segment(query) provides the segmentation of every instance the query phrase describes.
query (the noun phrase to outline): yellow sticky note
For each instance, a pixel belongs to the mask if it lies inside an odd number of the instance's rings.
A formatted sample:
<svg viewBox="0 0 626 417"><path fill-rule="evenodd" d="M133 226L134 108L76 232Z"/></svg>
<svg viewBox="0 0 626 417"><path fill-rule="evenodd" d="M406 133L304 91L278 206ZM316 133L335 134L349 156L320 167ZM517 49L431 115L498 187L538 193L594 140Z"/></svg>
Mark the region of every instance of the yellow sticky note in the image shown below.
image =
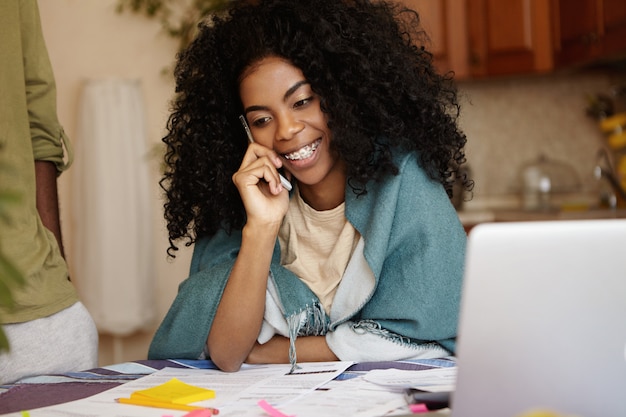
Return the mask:
<svg viewBox="0 0 626 417"><path fill-rule="evenodd" d="M528 412L520 414L518 417L575 417L577 416L567 415L561 414L552 410L542 409L535 409L533 410L529 410Z"/></svg>
<svg viewBox="0 0 626 417"><path fill-rule="evenodd" d="M195 402L211 399L215 397L215 391L187 384L173 377L171 380L163 384L147 389L136 391L131 394L131 399L156 400L162 402L167 402L175 404L189 404Z"/></svg>

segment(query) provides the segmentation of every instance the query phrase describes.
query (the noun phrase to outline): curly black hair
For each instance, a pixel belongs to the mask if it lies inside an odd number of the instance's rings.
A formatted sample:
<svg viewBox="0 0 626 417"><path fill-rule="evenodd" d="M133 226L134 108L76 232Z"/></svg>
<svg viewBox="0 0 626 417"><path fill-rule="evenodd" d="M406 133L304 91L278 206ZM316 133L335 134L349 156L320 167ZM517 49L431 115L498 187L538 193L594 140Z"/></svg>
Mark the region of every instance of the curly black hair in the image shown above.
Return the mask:
<svg viewBox="0 0 626 417"><path fill-rule="evenodd" d="M177 240L186 239L189 246L199 238L213 235L221 228L230 231L242 228L245 222L245 211L240 196L230 177L237 171L248 145L245 133L237 117L243 112L238 90L241 73L253 63L267 56L282 57L300 69L318 97L333 135L331 146L345 162L349 185L355 193L367 193L366 182L398 173L392 161L392 149L417 153L423 167L432 178L442 183L450 197L460 166L465 162L464 147L467 139L457 126L459 107L452 74L439 74L434 67L432 54L425 48L429 40L422 29L416 12L391 2L362 0L245 0L233 2L228 10L200 24L198 35L189 47L179 54L176 69L176 95L163 140L167 147L165 158L166 170L160 184L166 193L165 212L170 243L169 254L173 257ZM464 188L471 189L471 181L464 178Z"/></svg>

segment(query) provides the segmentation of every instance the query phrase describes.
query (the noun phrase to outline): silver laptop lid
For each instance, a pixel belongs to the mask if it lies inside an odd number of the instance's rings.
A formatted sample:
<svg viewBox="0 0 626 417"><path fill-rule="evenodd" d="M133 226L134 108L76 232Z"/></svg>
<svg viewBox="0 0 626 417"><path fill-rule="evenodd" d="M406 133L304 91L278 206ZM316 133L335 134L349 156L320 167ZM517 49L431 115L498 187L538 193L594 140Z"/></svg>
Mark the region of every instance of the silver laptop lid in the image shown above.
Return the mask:
<svg viewBox="0 0 626 417"><path fill-rule="evenodd" d="M483 224L474 228L469 236L457 353L458 365L458 379L452 402L452 417L513 417L532 410L545 409L568 415L587 417L626 416L626 220L596 220Z"/></svg>

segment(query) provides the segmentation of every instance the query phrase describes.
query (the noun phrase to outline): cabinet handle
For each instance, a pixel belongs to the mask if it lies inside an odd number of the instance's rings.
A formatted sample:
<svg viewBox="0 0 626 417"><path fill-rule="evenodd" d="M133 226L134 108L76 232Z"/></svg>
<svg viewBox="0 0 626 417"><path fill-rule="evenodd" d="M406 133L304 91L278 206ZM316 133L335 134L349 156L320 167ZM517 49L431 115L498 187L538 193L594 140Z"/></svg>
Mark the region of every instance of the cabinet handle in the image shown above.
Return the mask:
<svg viewBox="0 0 626 417"><path fill-rule="evenodd" d="M470 66L476 67L481 65L482 62L482 58L480 54L475 51L472 51L469 56L469 62Z"/></svg>
<svg viewBox="0 0 626 417"><path fill-rule="evenodd" d="M599 35L593 31L582 36L582 43L587 46L590 46L599 42Z"/></svg>

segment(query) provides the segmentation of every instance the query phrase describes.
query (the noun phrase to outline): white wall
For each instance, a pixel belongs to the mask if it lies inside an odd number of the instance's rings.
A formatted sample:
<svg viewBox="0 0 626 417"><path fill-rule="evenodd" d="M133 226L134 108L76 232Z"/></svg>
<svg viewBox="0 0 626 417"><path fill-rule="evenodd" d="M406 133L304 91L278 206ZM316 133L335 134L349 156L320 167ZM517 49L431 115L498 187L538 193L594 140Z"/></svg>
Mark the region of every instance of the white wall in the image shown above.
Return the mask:
<svg viewBox="0 0 626 417"><path fill-rule="evenodd" d="M158 145L163 134L168 112L169 101L174 90L172 75L163 75L162 70L173 65L177 44L161 32L158 24L141 16L130 13L119 14L114 10L118 0L39 0L42 24L57 83L59 116L69 137L76 143L78 103L83 82L88 79L107 77L135 78L141 80L145 106L147 130L151 148ZM157 185L159 177L156 157L153 166L154 202L153 206L157 239L154 256L157 274L154 281L156 297L157 321L161 320L175 296L178 284L186 275L189 263L190 250L180 249L182 253L173 262L166 257L167 237L164 226L161 195ZM149 341L158 322L144 332L122 340L101 335L100 364L145 358ZM73 215L70 204L74 171L71 169L60 178L60 190L63 230L70 268L72 261L71 227ZM80 277L72 275L74 280L80 282Z"/></svg>

